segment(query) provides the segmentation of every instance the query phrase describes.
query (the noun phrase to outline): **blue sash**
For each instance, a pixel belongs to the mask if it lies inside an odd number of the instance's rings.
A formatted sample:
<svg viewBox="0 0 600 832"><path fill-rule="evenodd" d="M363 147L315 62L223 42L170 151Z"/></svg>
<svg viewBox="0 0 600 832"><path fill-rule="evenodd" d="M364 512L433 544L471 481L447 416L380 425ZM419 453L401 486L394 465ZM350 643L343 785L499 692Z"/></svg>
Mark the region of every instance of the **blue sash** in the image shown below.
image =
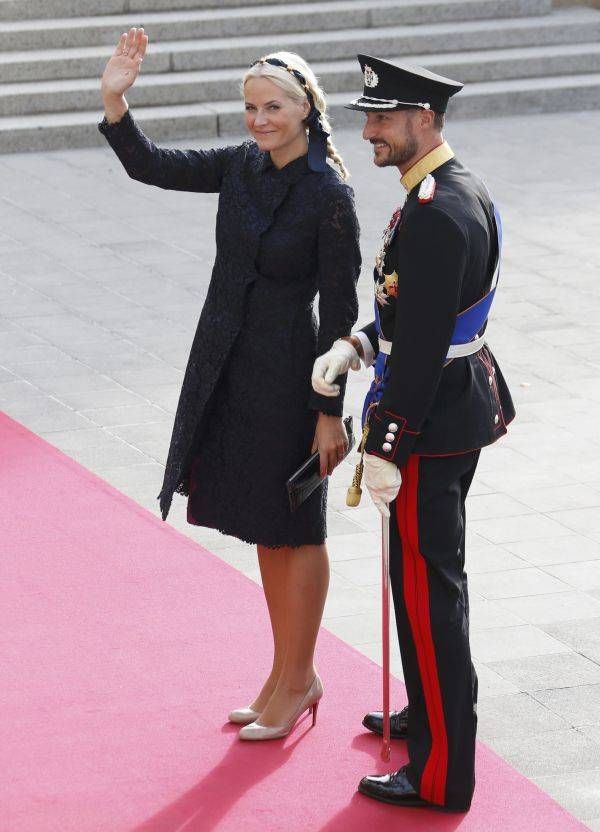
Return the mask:
<svg viewBox="0 0 600 832"><path fill-rule="evenodd" d="M502 224L500 215L494 204L494 215L496 227L498 244L498 262L494 273L490 290L477 302L457 315L456 323L451 339L451 345L465 344L475 339L487 320L495 294L500 274L500 266L502 243ZM389 377L390 369L387 365L387 355L379 350L374 366L374 379L365 398L362 415L362 423L364 427L369 410L378 404L382 396ZM374 300L376 328L379 336L383 336L378 302Z"/></svg>

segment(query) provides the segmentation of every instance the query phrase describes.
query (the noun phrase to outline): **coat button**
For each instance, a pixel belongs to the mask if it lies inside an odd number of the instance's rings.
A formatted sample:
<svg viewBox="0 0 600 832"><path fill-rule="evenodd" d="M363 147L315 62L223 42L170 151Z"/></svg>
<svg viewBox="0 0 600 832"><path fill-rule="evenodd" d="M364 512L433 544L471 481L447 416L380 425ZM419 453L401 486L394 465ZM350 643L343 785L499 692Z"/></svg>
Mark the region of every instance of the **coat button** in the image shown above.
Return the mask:
<svg viewBox="0 0 600 832"><path fill-rule="evenodd" d="M385 437L386 441L391 443L392 442L394 441L396 437L395 436L393 433L387 433Z"/></svg>
<svg viewBox="0 0 600 832"><path fill-rule="evenodd" d="M493 377L490 375L488 378L489 385L491 386L493 383Z"/></svg>
<svg viewBox="0 0 600 832"><path fill-rule="evenodd" d="M397 432L398 428L398 426L397 424L392 422L388 426L388 430L392 432L393 433Z"/></svg>
<svg viewBox="0 0 600 832"><path fill-rule="evenodd" d="M494 418L494 423L497 424L499 423L499 416L497 413Z"/></svg>
<svg viewBox="0 0 600 832"><path fill-rule="evenodd" d="M382 450L387 453L391 452L392 448L392 446L389 442L385 442L382 446Z"/></svg>

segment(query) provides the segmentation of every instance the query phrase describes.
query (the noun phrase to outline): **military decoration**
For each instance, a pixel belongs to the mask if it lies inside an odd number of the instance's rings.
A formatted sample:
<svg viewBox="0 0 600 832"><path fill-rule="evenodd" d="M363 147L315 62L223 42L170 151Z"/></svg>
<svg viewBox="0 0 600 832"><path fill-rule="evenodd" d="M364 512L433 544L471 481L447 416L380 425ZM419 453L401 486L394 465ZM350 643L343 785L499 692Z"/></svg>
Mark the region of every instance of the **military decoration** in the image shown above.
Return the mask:
<svg viewBox="0 0 600 832"><path fill-rule="evenodd" d="M375 262L375 268L380 278L383 278L383 270L386 253L393 237L401 217L401 208L397 208L383 234L381 247L376 255Z"/></svg>
<svg viewBox="0 0 600 832"><path fill-rule="evenodd" d="M375 296L378 303L381 307L388 305L390 298L397 298L398 292L398 275L396 271L394 271L390 274L383 274L383 281L377 281L375 285Z"/></svg>
<svg viewBox="0 0 600 832"><path fill-rule="evenodd" d="M384 274L384 289L387 295L393 297L397 297L398 291L398 275L396 271L394 271L390 274Z"/></svg>

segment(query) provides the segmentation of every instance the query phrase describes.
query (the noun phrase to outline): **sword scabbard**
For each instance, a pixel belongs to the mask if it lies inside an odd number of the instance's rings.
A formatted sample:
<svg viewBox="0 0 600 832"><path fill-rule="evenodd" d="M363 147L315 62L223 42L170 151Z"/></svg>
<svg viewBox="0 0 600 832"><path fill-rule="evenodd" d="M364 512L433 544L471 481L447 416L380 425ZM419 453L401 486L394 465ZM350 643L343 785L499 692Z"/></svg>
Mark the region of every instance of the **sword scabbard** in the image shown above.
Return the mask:
<svg viewBox="0 0 600 832"><path fill-rule="evenodd" d="M391 749L390 724L390 646L389 623L390 580L389 569L389 518L382 516L382 666L383 696L383 742L381 752L382 760L389 761Z"/></svg>

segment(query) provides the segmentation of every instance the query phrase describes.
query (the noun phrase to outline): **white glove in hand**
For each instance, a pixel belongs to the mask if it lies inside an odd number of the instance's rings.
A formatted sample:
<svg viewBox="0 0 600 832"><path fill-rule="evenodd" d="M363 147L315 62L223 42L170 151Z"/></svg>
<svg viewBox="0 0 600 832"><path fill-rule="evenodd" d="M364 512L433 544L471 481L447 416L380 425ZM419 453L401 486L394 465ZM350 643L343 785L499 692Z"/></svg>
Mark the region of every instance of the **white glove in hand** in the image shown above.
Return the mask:
<svg viewBox="0 0 600 832"><path fill-rule="evenodd" d="M351 368L355 370L360 370L360 358L352 343L338 338L334 343L329 351L316 358L313 368L312 377L312 386L314 391L322 395L331 397L338 396L340 392L340 386L333 383L338 376L347 372Z"/></svg>
<svg viewBox="0 0 600 832"><path fill-rule="evenodd" d="M382 515L389 518L389 504L397 497L401 484L401 476L399 468L392 462L365 452L364 461L364 480L373 502Z"/></svg>

